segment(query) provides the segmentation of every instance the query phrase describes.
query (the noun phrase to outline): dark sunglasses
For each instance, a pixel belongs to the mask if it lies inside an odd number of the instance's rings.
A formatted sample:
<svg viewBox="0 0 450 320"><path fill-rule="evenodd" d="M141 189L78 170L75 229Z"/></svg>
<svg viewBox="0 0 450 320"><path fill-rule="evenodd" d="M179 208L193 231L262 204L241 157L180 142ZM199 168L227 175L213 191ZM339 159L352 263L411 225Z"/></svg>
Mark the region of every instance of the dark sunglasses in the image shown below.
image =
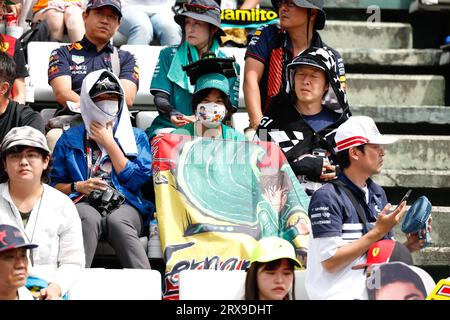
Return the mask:
<svg viewBox="0 0 450 320"><path fill-rule="evenodd" d="M183 8L185 11L192 12L202 14L208 11L213 10L214 10L220 13L221 12L220 8L216 7L202 5L198 4L193 4L185 3L183 4Z"/></svg>

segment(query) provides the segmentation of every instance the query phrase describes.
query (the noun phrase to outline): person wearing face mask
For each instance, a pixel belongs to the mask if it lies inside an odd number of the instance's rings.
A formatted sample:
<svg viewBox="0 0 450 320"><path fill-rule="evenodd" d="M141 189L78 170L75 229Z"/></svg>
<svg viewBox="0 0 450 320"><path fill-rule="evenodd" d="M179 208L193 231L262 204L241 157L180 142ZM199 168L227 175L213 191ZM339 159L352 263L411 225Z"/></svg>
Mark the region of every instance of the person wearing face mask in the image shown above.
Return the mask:
<svg viewBox="0 0 450 320"><path fill-rule="evenodd" d="M195 90L194 85L182 68L198 61L211 52L218 57L227 57L219 48L221 36L225 35L221 27L221 8L214 0L192 0L183 4L183 9L173 18L182 28L183 40L180 45L167 47L161 50L149 90L154 96L154 101L159 115L145 131L151 140L156 134L172 131L187 124L195 122L196 118L192 111L191 100ZM228 79L229 102L237 109L239 98L239 77L235 76ZM239 65L234 63L237 76L240 72Z"/></svg>
<svg viewBox="0 0 450 320"><path fill-rule="evenodd" d="M153 216L154 208L153 204L142 196L141 189L142 185L150 180L152 174L150 148L147 136L142 130L132 127L128 110L124 103L126 98L120 80L111 72L103 69L90 73L83 81L80 98L80 106L83 124L67 130L58 141L53 154L54 166L51 175L52 185L69 196L75 203L82 222L83 236L86 255L86 266L91 267L99 238L103 237L111 244L124 268L134 268L151 269L145 250L138 239ZM98 203L99 199L114 191L112 201Z"/></svg>
<svg viewBox="0 0 450 320"><path fill-rule="evenodd" d="M246 140L245 136L223 123L235 112L235 108L231 104L229 97L229 91L228 80L224 75L216 73L211 73L202 76L197 82L192 101L192 108L197 120L173 131L174 134L185 134L189 135L228 140Z"/></svg>
<svg viewBox="0 0 450 320"><path fill-rule="evenodd" d="M195 121L173 131L176 134L182 134L228 140L246 140L245 136L241 134L234 129L224 124L229 120L236 109L232 104L230 98L230 92L229 79L236 77L233 58L219 58L211 56L188 65L184 67L191 84L196 84L192 98L192 111L195 116Z"/></svg>

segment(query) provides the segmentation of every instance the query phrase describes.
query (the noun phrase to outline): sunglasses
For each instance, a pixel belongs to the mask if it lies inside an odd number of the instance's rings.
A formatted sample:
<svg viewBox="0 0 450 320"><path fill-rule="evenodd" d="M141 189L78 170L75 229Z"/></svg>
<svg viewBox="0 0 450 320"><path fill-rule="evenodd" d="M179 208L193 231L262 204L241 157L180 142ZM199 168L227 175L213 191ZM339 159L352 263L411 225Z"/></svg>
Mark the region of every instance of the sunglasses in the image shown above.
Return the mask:
<svg viewBox="0 0 450 320"><path fill-rule="evenodd" d="M216 7L202 5L198 4L193 4L185 3L183 4L183 8L185 11L192 12L202 14L208 11L213 10L214 10L220 13L221 12L220 8Z"/></svg>

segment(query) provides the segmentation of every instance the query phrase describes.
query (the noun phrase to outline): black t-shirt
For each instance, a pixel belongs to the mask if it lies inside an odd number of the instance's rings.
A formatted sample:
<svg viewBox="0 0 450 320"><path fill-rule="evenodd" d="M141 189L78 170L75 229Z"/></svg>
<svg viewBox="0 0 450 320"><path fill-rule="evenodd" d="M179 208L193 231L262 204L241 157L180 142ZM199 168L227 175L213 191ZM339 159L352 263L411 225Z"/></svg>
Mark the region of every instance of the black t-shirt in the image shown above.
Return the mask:
<svg viewBox="0 0 450 320"><path fill-rule="evenodd" d="M44 121L41 115L30 107L18 104L17 102L10 100L6 109L4 113L0 115L0 141L3 141L3 139L10 129L21 126L30 126L44 133L45 133L45 128Z"/></svg>

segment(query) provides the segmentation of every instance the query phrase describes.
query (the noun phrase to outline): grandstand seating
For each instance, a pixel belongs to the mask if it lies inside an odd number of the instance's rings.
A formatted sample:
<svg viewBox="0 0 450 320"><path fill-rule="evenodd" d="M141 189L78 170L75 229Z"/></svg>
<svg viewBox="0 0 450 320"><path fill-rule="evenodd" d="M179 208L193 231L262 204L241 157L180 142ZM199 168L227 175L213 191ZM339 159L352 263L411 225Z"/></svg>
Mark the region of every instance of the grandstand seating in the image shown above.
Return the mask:
<svg viewBox="0 0 450 320"><path fill-rule="evenodd" d="M180 300L242 300L245 295L245 284L246 272L242 270L226 271L210 270L183 270L179 276L179 294ZM305 271L295 270L295 294L297 300L309 300L305 287Z"/></svg>
<svg viewBox="0 0 450 320"><path fill-rule="evenodd" d="M154 119L158 116L158 112L156 111L140 111L136 116L136 127L145 130L151 125Z"/></svg>
<svg viewBox="0 0 450 320"><path fill-rule="evenodd" d="M30 42L28 45L28 58L29 73L33 87L34 85L34 99L35 103L50 102L55 102L55 98L51 87L48 83L48 64L50 55L53 50L65 44L66 43L50 42Z"/></svg>
<svg viewBox="0 0 450 320"><path fill-rule="evenodd" d="M129 51L135 55L140 72L139 73L139 89L134 103L134 107L138 109L148 109L153 103L153 97L150 93L150 87L151 81L155 67L157 63L160 51L164 47L160 46L138 45L121 45L121 50Z"/></svg>
<svg viewBox="0 0 450 320"><path fill-rule="evenodd" d="M85 268L82 272L78 279L72 286L68 294L70 300L160 300L162 295L161 288L161 276L160 272L156 270L136 269L123 269Z"/></svg>

